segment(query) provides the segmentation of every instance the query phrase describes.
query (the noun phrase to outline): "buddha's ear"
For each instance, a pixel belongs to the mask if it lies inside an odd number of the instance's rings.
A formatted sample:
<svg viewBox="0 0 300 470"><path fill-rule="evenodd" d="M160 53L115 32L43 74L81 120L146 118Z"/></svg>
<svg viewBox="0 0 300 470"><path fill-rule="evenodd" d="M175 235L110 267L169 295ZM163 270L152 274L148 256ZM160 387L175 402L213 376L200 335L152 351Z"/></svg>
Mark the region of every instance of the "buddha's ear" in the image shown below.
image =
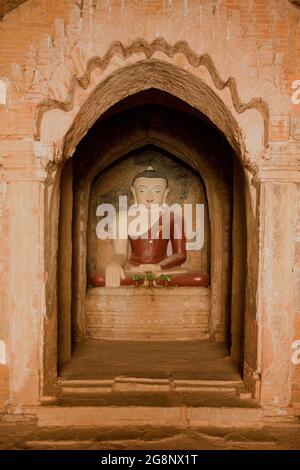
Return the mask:
<svg viewBox="0 0 300 470"><path fill-rule="evenodd" d="M167 188L165 192L163 200L163 204L166 204L166 201L169 195L169 188Z"/></svg>
<svg viewBox="0 0 300 470"><path fill-rule="evenodd" d="M137 202L137 197L135 189L133 186L130 186L130 190L133 196L134 202L135 207L137 207L138 203Z"/></svg>

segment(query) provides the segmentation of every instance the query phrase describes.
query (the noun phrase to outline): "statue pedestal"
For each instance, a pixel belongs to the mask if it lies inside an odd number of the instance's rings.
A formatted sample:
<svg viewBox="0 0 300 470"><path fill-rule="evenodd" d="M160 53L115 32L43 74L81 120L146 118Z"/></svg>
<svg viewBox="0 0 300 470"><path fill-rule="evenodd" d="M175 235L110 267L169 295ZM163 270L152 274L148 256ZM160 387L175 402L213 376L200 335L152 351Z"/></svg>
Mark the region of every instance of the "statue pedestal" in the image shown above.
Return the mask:
<svg viewBox="0 0 300 470"><path fill-rule="evenodd" d="M209 335L210 288L201 287L157 287L153 288L128 286L116 288L99 287L89 289L86 296L85 308L87 331L88 336L95 339L138 340L147 340L151 341L160 340L182 340L207 339Z"/></svg>

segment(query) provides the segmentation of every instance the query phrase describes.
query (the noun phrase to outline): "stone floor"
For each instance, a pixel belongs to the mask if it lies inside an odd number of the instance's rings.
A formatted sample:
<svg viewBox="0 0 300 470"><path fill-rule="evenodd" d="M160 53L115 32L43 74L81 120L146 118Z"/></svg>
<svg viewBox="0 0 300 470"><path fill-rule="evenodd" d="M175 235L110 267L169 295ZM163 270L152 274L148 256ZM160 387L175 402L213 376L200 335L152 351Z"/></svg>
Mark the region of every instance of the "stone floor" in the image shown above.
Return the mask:
<svg viewBox="0 0 300 470"><path fill-rule="evenodd" d="M251 450L288 449L300 449L300 425L272 426L257 429L233 428L211 428L185 429L173 427L152 427L148 426L140 427L106 428L76 428L72 427L58 428L38 428L33 424L0 423L0 449L12 450L31 449L35 450L48 449L116 450L180 450L200 450L247 449Z"/></svg>
<svg viewBox="0 0 300 470"><path fill-rule="evenodd" d="M187 427L159 425L127 425L115 427L96 426L51 426L28 422L18 423L0 420L0 449L72 449L95 450L202 450L243 449L300 449L300 424L282 424L261 426L257 423L252 427ZM241 379L241 374L236 364L230 359L226 345L209 341L173 342L124 342L96 340L87 340L75 346L72 360L62 367L60 374L63 381L88 380L114 379L118 377L146 377L150 379L197 380L224 380L233 381ZM112 399L118 400L119 392L87 398L78 396L72 397L69 391L68 400L82 400L97 401L110 400L109 405L114 407L117 402L110 403ZM191 406L211 406L212 398L211 392L204 392L195 396L199 402L200 397L203 403L191 403ZM218 404L217 397L219 392L214 392L213 404L222 408L226 400L238 400L232 391L221 396L222 400ZM124 402L124 395L130 406L134 405L135 392L127 392L121 396ZM170 402L161 405L173 407L176 393L168 393L166 395ZM143 394L143 400L150 400L152 395L148 392ZM137 404L141 404L141 394L137 394ZM184 391L184 398L188 399L188 393ZM154 403L157 407L157 393ZM248 404L243 400L244 407Z"/></svg>
<svg viewBox="0 0 300 470"><path fill-rule="evenodd" d="M88 339L74 346L72 359L61 368L60 374L63 379L108 379L118 376L137 377L182 379L227 380L239 380L242 376L235 362L230 358L226 343L217 343L209 340L185 341L162 341L158 342L136 341L96 340Z"/></svg>

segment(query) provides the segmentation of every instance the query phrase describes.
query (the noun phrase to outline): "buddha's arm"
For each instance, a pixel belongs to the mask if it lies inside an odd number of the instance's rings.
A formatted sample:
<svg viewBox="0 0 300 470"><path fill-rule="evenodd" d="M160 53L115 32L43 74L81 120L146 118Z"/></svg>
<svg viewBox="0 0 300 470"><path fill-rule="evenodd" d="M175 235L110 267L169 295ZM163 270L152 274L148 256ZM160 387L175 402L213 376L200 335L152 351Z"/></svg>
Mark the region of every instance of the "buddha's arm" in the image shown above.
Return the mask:
<svg viewBox="0 0 300 470"><path fill-rule="evenodd" d="M161 266L162 270L165 269L169 269L173 267L182 265L185 262L186 258L186 254L176 253L174 254L169 256L160 262L159 265Z"/></svg>
<svg viewBox="0 0 300 470"><path fill-rule="evenodd" d="M163 260L159 263L162 269L169 269L181 265L185 262L186 258L186 239L184 233L184 228L182 224L181 230L175 230L175 221L172 221L171 234L171 239L173 254L169 256ZM175 233L181 233L180 238L175 237Z"/></svg>
<svg viewBox="0 0 300 470"><path fill-rule="evenodd" d="M105 269L105 285L108 287L119 287L121 283L121 280L125 278L123 267L127 260L127 240L114 240L114 255L112 259L108 264Z"/></svg>
<svg viewBox="0 0 300 470"><path fill-rule="evenodd" d="M121 236L119 232L120 228L119 226L120 224L120 218L121 216L118 212L114 221L115 227L116 238L114 239L113 240L113 252L114 254L112 259L109 264L116 264L123 267L127 261L128 255L128 239L126 238L121 238Z"/></svg>
<svg viewBox="0 0 300 470"><path fill-rule="evenodd" d="M121 283L121 280L125 278L123 267L127 261L128 255L128 239L117 238L113 240L113 249L114 255L112 259L108 264L105 269L105 285L108 287L119 287ZM116 221L118 223L118 215ZM117 234L118 237L118 231Z"/></svg>
<svg viewBox="0 0 300 470"><path fill-rule="evenodd" d="M124 266L127 261L128 255L128 240L118 239L117 239L113 241L113 247L114 255L111 261L112 262L119 264L120 266Z"/></svg>

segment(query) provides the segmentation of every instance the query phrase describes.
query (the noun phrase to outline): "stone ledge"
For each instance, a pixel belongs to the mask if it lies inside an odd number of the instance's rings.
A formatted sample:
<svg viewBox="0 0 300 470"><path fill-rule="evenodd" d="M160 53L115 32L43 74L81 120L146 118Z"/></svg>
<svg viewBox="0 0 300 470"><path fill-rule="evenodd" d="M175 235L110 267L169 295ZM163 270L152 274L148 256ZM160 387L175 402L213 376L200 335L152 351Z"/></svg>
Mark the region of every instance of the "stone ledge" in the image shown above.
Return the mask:
<svg viewBox="0 0 300 470"><path fill-rule="evenodd" d="M114 287L98 287L92 288L88 290L88 296L96 296L105 295L121 297L122 296L144 296L145 294L148 296L170 296L174 297L174 295L179 296L185 295L186 296L201 296L210 297L210 288L202 287L147 287L141 286L137 287L133 286L121 286L116 288Z"/></svg>
<svg viewBox="0 0 300 470"><path fill-rule="evenodd" d="M290 183L300 183L300 173L299 168L286 167L282 168L278 167L263 167L254 177L254 182L262 183L267 182Z"/></svg>
<svg viewBox="0 0 300 470"><path fill-rule="evenodd" d="M162 425L199 426L203 425L210 426L232 426L232 424L243 426L250 426L261 425L263 417L263 410L259 408L233 407L194 407L176 406L172 407L156 406L126 406L122 407L118 406L98 406L75 407L71 406L45 406L38 409L38 426L88 426L99 425L112 426L137 425Z"/></svg>

